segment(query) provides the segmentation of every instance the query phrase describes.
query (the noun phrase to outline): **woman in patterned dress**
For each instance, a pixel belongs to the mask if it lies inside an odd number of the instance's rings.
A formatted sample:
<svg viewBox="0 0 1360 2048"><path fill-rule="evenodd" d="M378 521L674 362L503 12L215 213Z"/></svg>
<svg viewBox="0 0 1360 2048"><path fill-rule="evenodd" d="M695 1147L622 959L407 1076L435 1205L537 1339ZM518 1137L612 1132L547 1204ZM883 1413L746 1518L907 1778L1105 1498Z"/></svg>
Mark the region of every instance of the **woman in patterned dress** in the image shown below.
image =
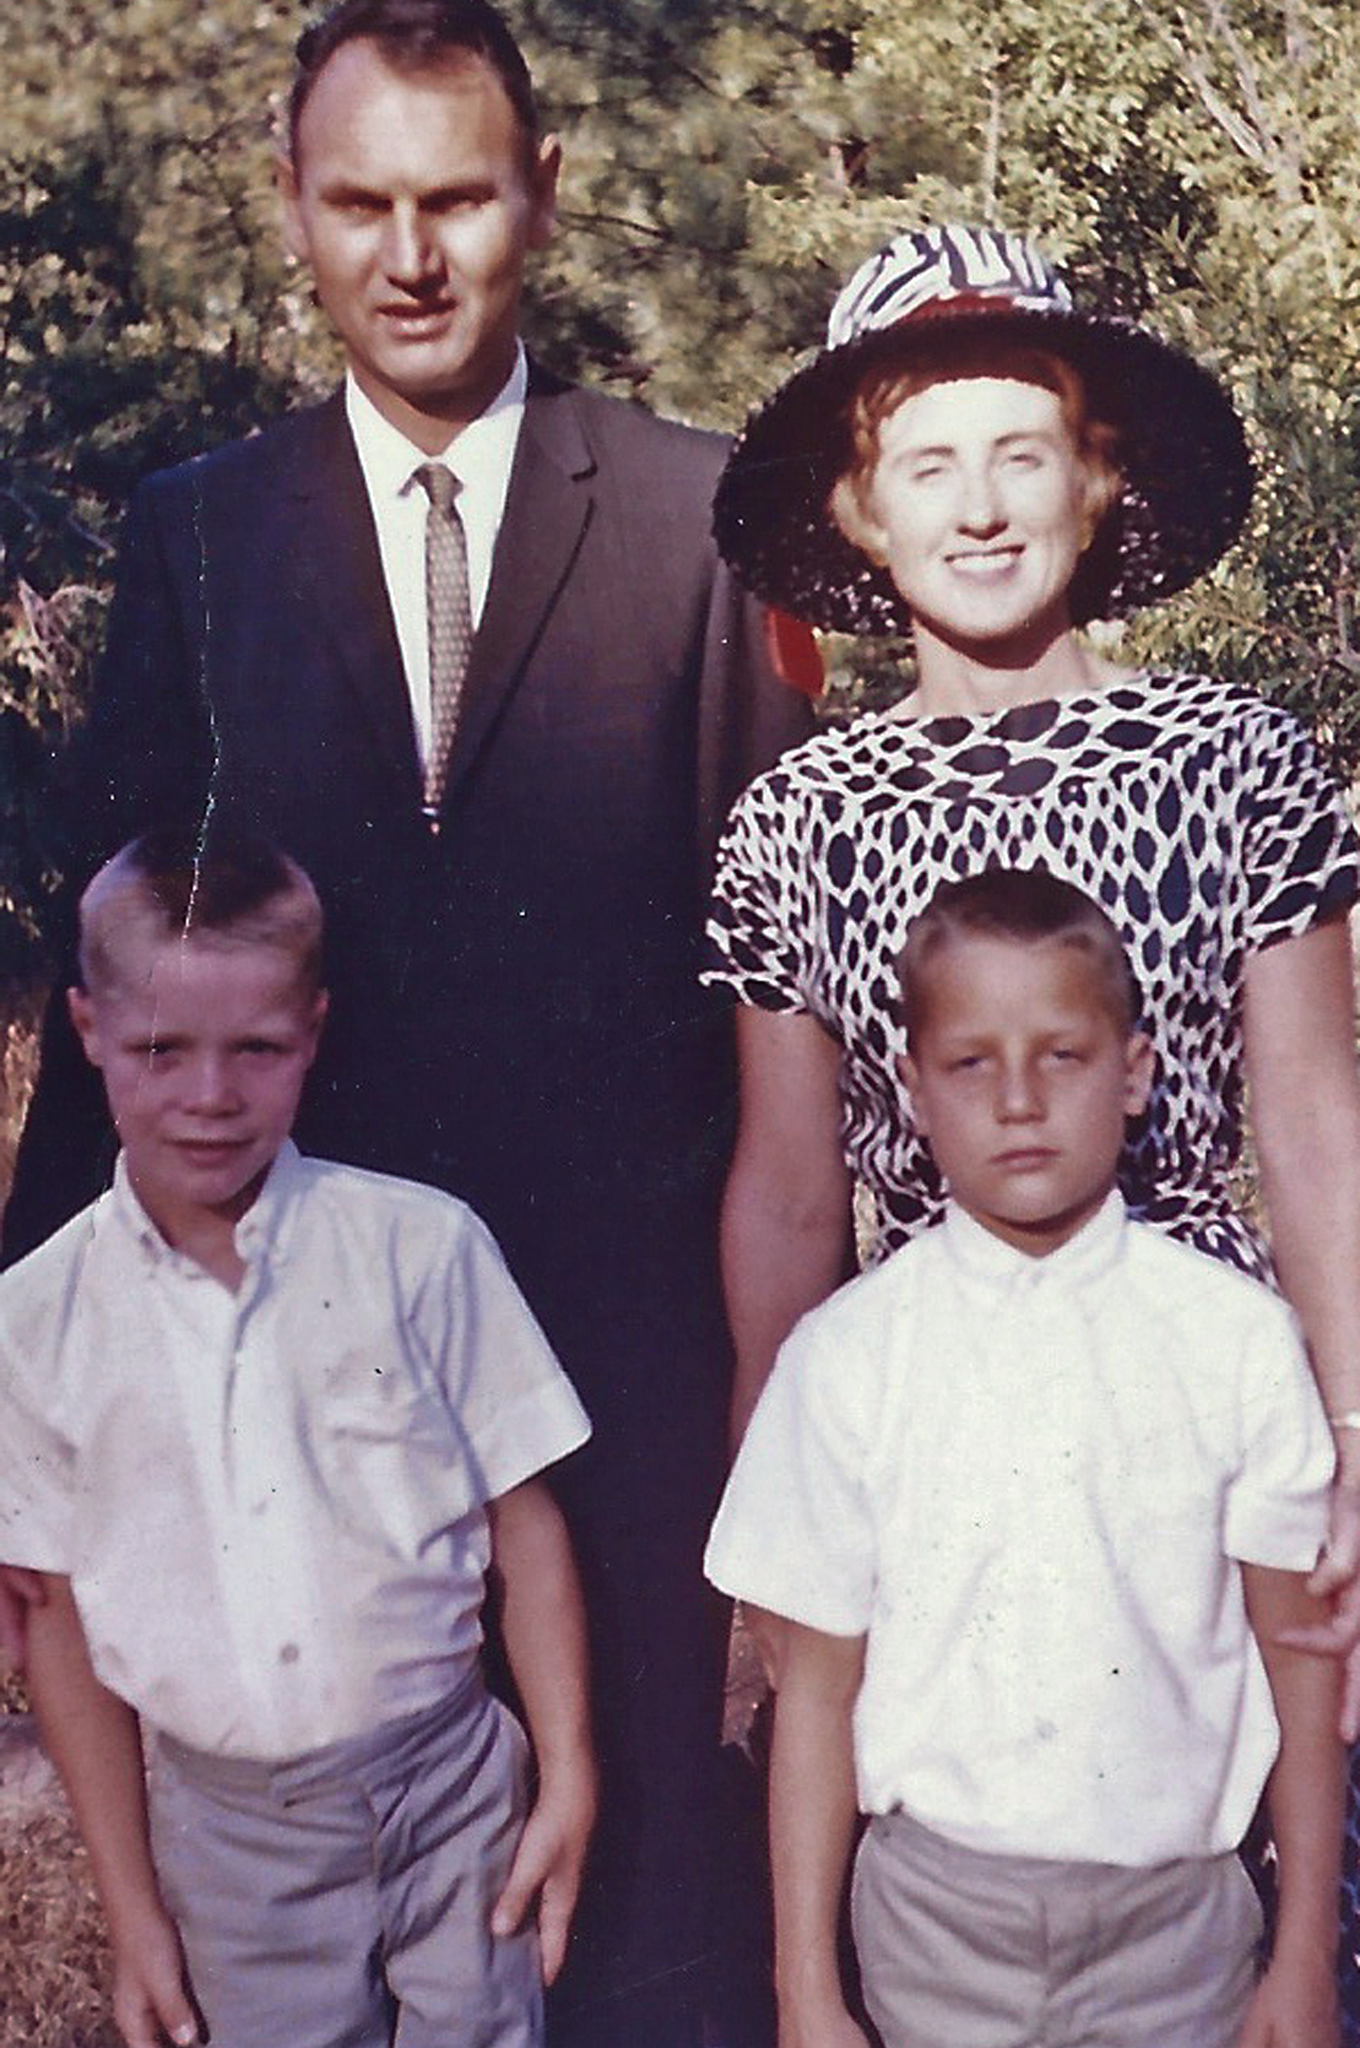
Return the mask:
<svg viewBox="0 0 1360 2048"><path fill-rule="evenodd" d="M733 811L719 860L710 975L738 997L743 1111L724 1217L724 1258L739 1367L733 1421L740 1431L787 1329L846 1275L852 1181L874 1197L880 1254L940 1216L944 1194L900 1077L895 964L910 923L941 881L991 863L1051 868L1096 896L1121 930L1139 979L1159 1067L1154 1098L1127 1143L1120 1179L1132 1212L1283 1288L1300 1314L1336 1437L1339 1475L1331 1544L1316 1583L1337 1598L1328 1647L1342 1650L1360 1634L1360 1110L1347 912L1360 893L1360 848L1340 799L1298 723L1245 690L1205 676L1135 672L1102 659L1075 629L1091 617L1117 617L1191 583L1234 539L1250 501L1250 468L1237 415L1217 380L1143 329L1075 312L1065 286L1029 245L1000 231L928 230L899 237L857 273L833 310L828 348L752 417L731 458L715 507L719 547L755 592L818 627L913 633L919 684L898 707L817 736L752 784ZM1352 2041L1360 2041L1354 1784L1348 1830L1342 1998ZM1233 1202L1248 1094L1271 1252Z"/></svg>

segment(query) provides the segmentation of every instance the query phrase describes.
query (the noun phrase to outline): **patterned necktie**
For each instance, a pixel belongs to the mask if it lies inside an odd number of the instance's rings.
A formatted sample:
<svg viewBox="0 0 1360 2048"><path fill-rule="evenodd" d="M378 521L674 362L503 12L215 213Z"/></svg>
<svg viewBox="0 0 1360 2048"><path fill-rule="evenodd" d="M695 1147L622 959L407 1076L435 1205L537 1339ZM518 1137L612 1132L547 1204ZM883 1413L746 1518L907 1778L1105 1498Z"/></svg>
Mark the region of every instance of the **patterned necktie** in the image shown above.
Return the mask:
<svg viewBox="0 0 1360 2048"><path fill-rule="evenodd" d="M437 820L472 642L472 628L465 532L455 501L461 483L443 464L423 464L414 474L430 500L426 516L425 571L429 657L430 731L424 774L424 808L433 825Z"/></svg>

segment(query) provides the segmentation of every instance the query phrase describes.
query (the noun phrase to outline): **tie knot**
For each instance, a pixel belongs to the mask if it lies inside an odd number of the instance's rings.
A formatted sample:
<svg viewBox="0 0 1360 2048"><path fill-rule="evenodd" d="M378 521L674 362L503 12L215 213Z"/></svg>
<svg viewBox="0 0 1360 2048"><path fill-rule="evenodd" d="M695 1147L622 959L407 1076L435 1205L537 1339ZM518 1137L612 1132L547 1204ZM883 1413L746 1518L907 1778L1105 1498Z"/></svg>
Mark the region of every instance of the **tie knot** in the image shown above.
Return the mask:
<svg viewBox="0 0 1360 2048"><path fill-rule="evenodd" d="M427 463L417 468L413 475L425 491L433 508L446 517L452 512L461 486L459 479L443 464Z"/></svg>

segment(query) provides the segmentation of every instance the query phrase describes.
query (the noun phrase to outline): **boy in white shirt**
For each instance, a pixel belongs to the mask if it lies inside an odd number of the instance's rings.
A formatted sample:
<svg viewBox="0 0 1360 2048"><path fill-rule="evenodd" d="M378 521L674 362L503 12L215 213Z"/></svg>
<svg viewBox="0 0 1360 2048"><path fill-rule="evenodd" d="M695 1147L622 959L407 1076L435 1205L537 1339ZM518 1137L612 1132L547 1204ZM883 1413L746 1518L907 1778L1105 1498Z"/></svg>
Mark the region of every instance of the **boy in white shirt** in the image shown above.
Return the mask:
<svg viewBox="0 0 1360 2048"><path fill-rule="evenodd" d="M781 2048L863 2048L837 1976L836 1917L859 1806L871 1818L854 1866L853 1919L866 2005L890 2048L1335 2048L1334 1960L1342 1785L1335 1667L1280 1640L1319 1616L1303 1584L1326 1534L1331 1439L1290 1311L1264 1288L1127 1216L1114 1182L1126 1119L1146 1106L1153 1064L1115 929L1080 891L1039 871L988 871L942 889L911 930L903 962L906 1085L951 1193L947 1218L806 1317L786 1342L744 1442L708 1544L712 1580L790 1622L776 1707L771 1804ZM1259 1906L1235 1853L1267 1780L1282 1883L1274 1956L1258 1985Z"/></svg>
<svg viewBox="0 0 1360 2048"><path fill-rule="evenodd" d="M304 873L256 842L149 834L101 869L81 901L81 986L69 1000L88 1057L101 1071L123 1148L112 1190L0 1280L0 1556L44 1573L45 1598L30 1611L29 1680L35 1706L87 1842L113 1939L116 2018L131 2048L195 2040L200 2020L217 2048L533 2048L542 2038L541 1985L560 1965L594 1811L582 1611L564 1524L539 1473L589 1435L586 1417L481 1224L444 1193L299 1156L288 1136L323 1020L320 905ZM480 1617L488 1571L500 1589L504 1641L534 1743L535 1795L523 1733L481 1682ZM156 1732L148 1820L138 1716Z"/></svg>

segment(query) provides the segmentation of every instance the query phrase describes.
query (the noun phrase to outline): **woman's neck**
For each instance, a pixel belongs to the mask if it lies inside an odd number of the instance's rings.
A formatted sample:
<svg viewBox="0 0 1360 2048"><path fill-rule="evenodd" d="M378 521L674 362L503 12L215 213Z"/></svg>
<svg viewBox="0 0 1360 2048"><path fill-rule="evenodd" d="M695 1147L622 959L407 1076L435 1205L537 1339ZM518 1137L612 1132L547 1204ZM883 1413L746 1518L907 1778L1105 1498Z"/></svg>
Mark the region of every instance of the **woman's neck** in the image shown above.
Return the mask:
<svg viewBox="0 0 1360 2048"><path fill-rule="evenodd" d="M1013 658L995 658L992 652L949 642L918 625L915 632L919 687L906 702L913 717L983 715L1050 698L1084 694L1110 687L1133 672L1102 659L1068 627L1038 648L1019 650Z"/></svg>

